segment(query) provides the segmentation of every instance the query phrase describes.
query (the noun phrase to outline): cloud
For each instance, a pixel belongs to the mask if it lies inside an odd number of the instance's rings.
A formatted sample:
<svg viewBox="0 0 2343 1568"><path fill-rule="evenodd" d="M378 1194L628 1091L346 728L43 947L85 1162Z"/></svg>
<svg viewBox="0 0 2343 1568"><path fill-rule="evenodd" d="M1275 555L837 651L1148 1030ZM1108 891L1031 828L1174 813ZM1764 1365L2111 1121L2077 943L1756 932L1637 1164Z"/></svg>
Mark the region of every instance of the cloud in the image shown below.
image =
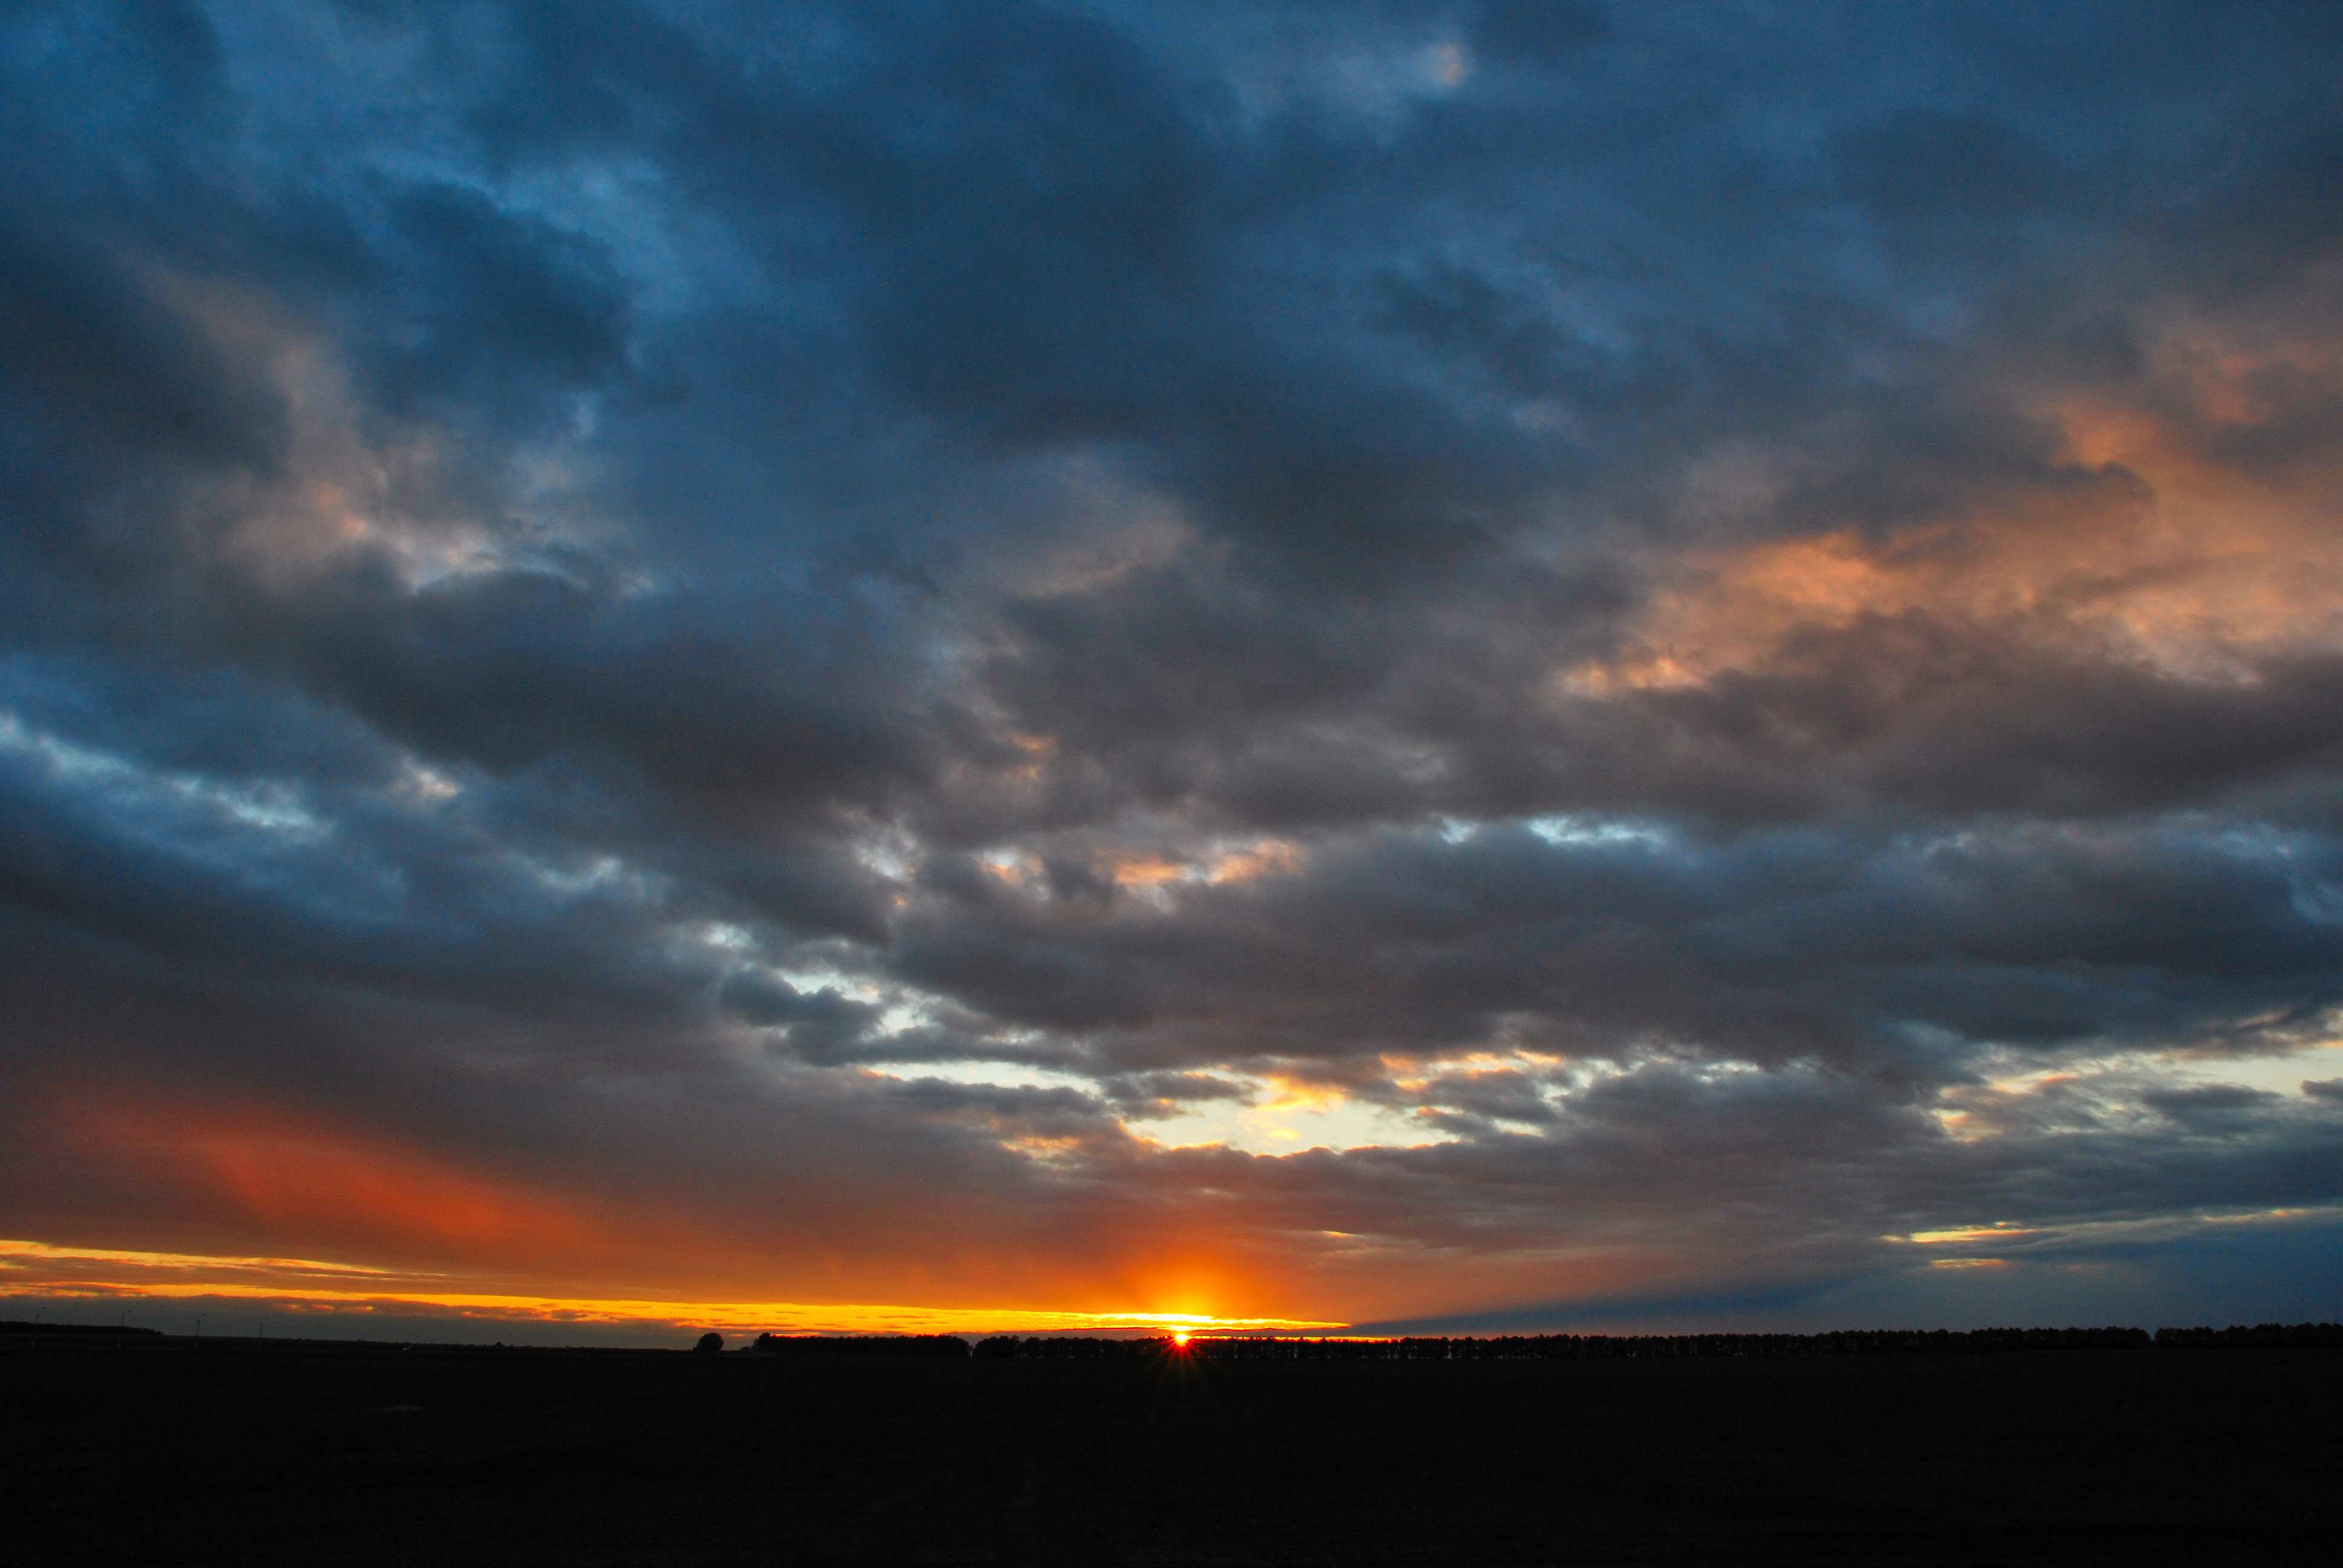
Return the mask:
<svg viewBox="0 0 2343 1568"><path fill-rule="evenodd" d="M2332 528L2343 386L2331 181L2343 35L2320 7L1885 18L1865 6L1693 15L1599 5L1104 5L126 6L58 0L0 25L0 962L13 1154L0 1157L0 1229L46 1243L207 1255L458 1262L527 1232L544 1245L504 1294L630 1302L645 1270L706 1301L900 1301L1408 1322L1982 1311L1990 1273L2038 1302L2197 1301L2220 1225L2338 1201L2330 1051L2343 1000L2343 558ZM1942 1230L2000 1237L1964 1282L1891 1239ZM126 1149L178 1147L169 1195ZM116 1103L154 1136L91 1134Z"/></svg>

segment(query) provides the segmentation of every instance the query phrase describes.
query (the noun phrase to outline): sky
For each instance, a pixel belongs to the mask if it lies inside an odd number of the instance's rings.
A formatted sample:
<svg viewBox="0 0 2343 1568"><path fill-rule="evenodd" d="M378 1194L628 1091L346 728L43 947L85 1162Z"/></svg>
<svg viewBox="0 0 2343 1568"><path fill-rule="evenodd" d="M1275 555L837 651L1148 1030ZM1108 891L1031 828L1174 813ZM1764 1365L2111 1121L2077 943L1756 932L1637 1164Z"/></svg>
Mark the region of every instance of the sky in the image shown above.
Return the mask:
<svg viewBox="0 0 2343 1568"><path fill-rule="evenodd" d="M670 1326L981 1330L1232 1324L1356 1332L2227 1322L2343 1315L2343 10L2310 5L1443 3L628 5L28 1L0 17L0 1308L180 1328L203 1311L335 1332L654 1334Z"/></svg>

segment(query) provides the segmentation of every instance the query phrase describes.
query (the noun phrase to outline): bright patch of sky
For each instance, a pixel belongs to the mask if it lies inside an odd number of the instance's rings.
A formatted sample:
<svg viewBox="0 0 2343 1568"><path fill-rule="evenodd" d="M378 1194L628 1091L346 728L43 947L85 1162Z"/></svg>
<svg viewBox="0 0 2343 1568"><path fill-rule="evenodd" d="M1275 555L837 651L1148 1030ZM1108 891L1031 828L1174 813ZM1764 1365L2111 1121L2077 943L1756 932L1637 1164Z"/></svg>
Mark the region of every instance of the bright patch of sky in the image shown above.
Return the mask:
<svg viewBox="0 0 2343 1568"><path fill-rule="evenodd" d="M1539 817L1526 819L1524 824L1532 833L1557 846L1607 846L1634 843L1657 847L1665 843L1667 836L1656 827L1640 821L1589 815L1576 814Z"/></svg>
<svg viewBox="0 0 2343 1568"><path fill-rule="evenodd" d="M1225 1074L1249 1085L1251 1101L1189 1101L1172 1116L1127 1120L1124 1125L1134 1135L1168 1148L1218 1145L1258 1155L1281 1156L1319 1148L1409 1147L1457 1141L1454 1135L1426 1123L1407 1112L1356 1100L1327 1088L1291 1085L1257 1075Z"/></svg>
<svg viewBox="0 0 2343 1568"><path fill-rule="evenodd" d="M901 1062L870 1070L876 1076L907 1081L931 1080L966 1086L1026 1089L1071 1089L1084 1092L1094 1092L1096 1087L1091 1080L1071 1072L1011 1061L970 1060L930 1062Z"/></svg>
<svg viewBox="0 0 2343 1568"><path fill-rule="evenodd" d="M2080 1249L2174 1242L2211 1231L2330 1223L2343 1215L2343 1206L2328 1205L2259 1209L2198 1210L2107 1221L2081 1221L2052 1225L2026 1226L2006 1221L1920 1231L1880 1238L1892 1243L1970 1254L1981 1251L2019 1256L2031 1252L2055 1253ZM1932 1260L1938 1266L2004 1261L2004 1258L1967 1256Z"/></svg>
<svg viewBox="0 0 2343 1568"><path fill-rule="evenodd" d="M875 1005L880 1009L874 1040L880 1041L932 1020L935 1010L947 1005L942 998L908 986L881 984L868 977L800 958L788 964L768 967L762 971L802 995L813 996L826 991L854 1001ZM753 934L738 926L721 926L719 930L753 940ZM960 1081L988 1081L980 1078Z"/></svg>
<svg viewBox="0 0 2343 1568"><path fill-rule="evenodd" d="M1585 813L1549 815L1518 819L1519 825L1548 843L1564 848L1609 847L1634 844L1661 849L1670 841L1666 830L1645 820ZM1451 845L1469 842L1485 829L1505 825L1502 820L1463 818L1443 815L1434 819L1441 839Z"/></svg>
<svg viewBox="0 0 2343 1568"><path fill-rule="evenodd" d="M2250 1088L2282 1094L2299 1094L2303 1082L2343 1077L2343 1038L2330 1038L2253 1055L2214 1057L2182 1051L2158 1053L2145 1060L2158 1072L2180 1087L2226 1085Z"/></svg>
<svg viewBox="0 0 2343 1568"><path fill-rule="evenodd" d="M1986 1080L1981 1084L1956 1085L1943 1091L1932 1113L1949 1135L1965 1142L1996 1136L2023 1121L2006 1120L2030 1107L2041 1113L2052 1095L2086 1108L2097 1125L2146 1124L2160 1114L2143 1098L2150 1093L2239 1088L2300 1101L2306 1082L2343 1079L2343 1035L2330 1034L2250 1053L2232 1054L2188 1049L2118 1052L2095 1058L2048 1062L2011 1053L1986 1063Z"/></svg>

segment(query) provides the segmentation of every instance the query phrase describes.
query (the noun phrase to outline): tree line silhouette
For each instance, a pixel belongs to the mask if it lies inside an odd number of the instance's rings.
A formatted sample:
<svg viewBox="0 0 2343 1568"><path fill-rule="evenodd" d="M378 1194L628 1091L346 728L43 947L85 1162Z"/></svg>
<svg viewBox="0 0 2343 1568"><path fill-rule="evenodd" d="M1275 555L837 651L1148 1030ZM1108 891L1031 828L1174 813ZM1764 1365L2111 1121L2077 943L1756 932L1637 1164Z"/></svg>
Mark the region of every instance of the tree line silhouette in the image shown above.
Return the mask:
<svg viewBox="0 0 2343 1568"><path fill-rule="evenodd" d="M1196 1335L1182 1344L1167 1336L1128 1338L994 1335L974 1342L951 1335L880 1336L761 1335L749 1349L759 1354L833 1354L1081 1362L1129 1362L1178 1355L1218 1362L1369 1362L1678 1359L1825 1355L1985 1353L2046 1350L2095 1350L2343 1348L2343 1323L2308 1322L2247 1326L2145 1329L2118 1326L2082 1328L1988 1328L1970 1331L1866 1330L1811 1333L1574 1334L1313 1339Z"/></svg>
<svg viewBox="0 0 2343 1568"><path fill-rule="evenodd" d="M753 1354L801 1354L965 1358L970 1351L967 1341L951 1335L874 1335L854 1336L783 1335L762 1333L749 1348Z"/></svg>
<svg viewBox="0 0 2343 1568"><path fill-rule="evenodd" d="M1195 1335L1182 1344L1165 1335L1129 1338L994 1335L973 1342L955 1335L760 1335L746 1350L754 1354L1130 1362L1175 1355L1221 1362L1372 1362L1671 1359L1928 1353L1976 1353L2041 1350L2214 1350L2343 1348L2343 1322L2317 1322L2194 1327L1988 1328L1971 1331L1862 1330L1810 1333L1570 1334L1314 1339ZM76 1339L172 1342L174 1338L151 1328L0 1320L0 1341ZM723 1350L720 1337L706 1333L694 1348L704 1354ZM505 1349L499 1346L436 1346L447 1352Z"/></svg>

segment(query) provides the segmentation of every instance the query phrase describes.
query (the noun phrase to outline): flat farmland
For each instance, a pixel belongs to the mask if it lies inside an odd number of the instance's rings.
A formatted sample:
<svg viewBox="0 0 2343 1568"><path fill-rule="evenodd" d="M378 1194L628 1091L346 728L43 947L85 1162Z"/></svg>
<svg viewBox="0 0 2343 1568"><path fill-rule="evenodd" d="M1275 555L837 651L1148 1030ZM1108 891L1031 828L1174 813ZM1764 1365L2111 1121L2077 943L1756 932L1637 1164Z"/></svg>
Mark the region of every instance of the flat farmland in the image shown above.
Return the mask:
<svg viewBox="0 0 2343 1568"><path fill-rule="evenodd" d="M1561 1362L1218 1363L1188 1357L1094 1362L464 1349L146 1339L0 1349L0 1492L15 1563L1523 1563L2343 1562L2335 1478L2343 1469L2343 1352L2324 1350L2085 1352Z"/></svg>

